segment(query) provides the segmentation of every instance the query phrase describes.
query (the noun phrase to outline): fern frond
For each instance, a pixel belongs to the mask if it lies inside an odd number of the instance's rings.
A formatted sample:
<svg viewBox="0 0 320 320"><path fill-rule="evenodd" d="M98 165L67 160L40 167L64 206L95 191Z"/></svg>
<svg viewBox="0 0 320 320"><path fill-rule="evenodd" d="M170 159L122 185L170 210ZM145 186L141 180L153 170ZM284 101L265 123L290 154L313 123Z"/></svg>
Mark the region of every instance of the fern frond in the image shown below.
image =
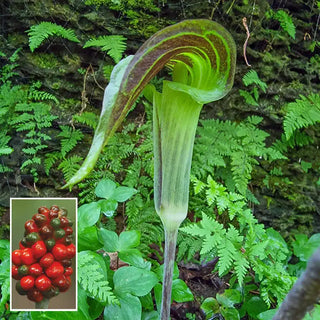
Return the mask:
<svg viewBox="0 0 320 320"><path fill-rule="evenodd" d="M234 267L238 281L240 285L241 286L246 275L250 266L248 259L241 253L240 254L239 250L235 256L234 263Z"/></svg>
<svg viewBox="0 0 320 320"><path fill-rule="evenodd" d="M79 162L83 161L83 158L79 156L75 155L74 155L70 157L66 159L65 159L59 164L58 169L61 169L64 175L65 180L67 180L68 181L76 172L80 167L80 166Z"/></svg>
<svg viewBox="0 0 320 320"><path fill-rule="evenodd" d="M46 156L45 160L43 162L46 175L49 175L50 170L52 167L56 162L59 158L60 157L60 153L58 152L55 152L51 153L47 153Z"/></svg>
<svg viewBox="0 0 320 320"><path fill-rule="evenodd" d="M113 295L112 289L109 285L108 280L103 271L100 264L94 257L93 253L83 251L78 257L79 268L78 269L79 274L78 275L79 281L84 290L88 292L89 295L93 297L100 302L109 304L113 303L117 303L118 301L114 294Z"/></svg>
<svg viewBox="0 0 320 320"><path fill-rule="evenodd" d="M123 52L125 51L126 47L126 38L120 35L112 35L108 36L101 36L97 38L93 38L87 41L83 47L84 48L92 47L94 46L101 47L101 51L106 51L109 56L114 59L115 63L117 63L121 60Z"/></svg>
<svg viewBox="0 0 320 320"><path fill-rule="evenodd" d="M20 168L22 170L27 167L30 166L36 165L40 165L41 163L41 158L37 157L33 157L32 159L29 159L23 162Z"/></svg>
<svg viewBox="0 0 320 320"><path fill-rule="evenodd" d="M9 147L0 147L0 155L7 155L12 153L13 152L13 148Z"/></svg>
<svg viewBox="0 0 320 320"><path fill-rule="evenodd" d="M268 87L266 83L260 79L256 71L254 70L250 70L249 72L244 75L242 79L245 86L248 86L252 84L255 84L259 86L263 92L266 92L267 87Z"/></svg>
<svg viewBox="0 0 320 320"><path fill-rule="evenodd" d="M311 93L308 97L300 95L300 99L296 99L296 101L288 104L287 109L287 113L284 119L283 125L286 137L288 141L296 130L310 126L315 124L320 121L320 95Z"/></svg>
<svg viewBox="0 0 320 320"><path fill-rule="evenodd" d="M44 91L34 90L33 90L29 92L29 99L32 99L36 101L51 100L57 103L59 102L57 98L52 94Z"/></svg>
<svg viewBox="0 0 320 320"><path fill-rule="evenodd" d="M284 11L282 10L278 10L273 16L273 18L277 19L280 23L280 24L283 29L283 30L287 32L291 38L295 39L296 29L291 17Z"/></svg>
<svg viewBox="0 0 320 320"><path fill-rule="evenodd" d="M94 129L96 128L99 118L99 116L92 112L88 112L86 111L81 114L77 114L73 116L73 120L79 123L85 124Z"/></svg>
<svg viewBox="0 0 320 320"><path fill-rule="evenodd" d="M71 151L83 137L83 133L78 129L73 129L72 127L66 126L60 126L61 132L57 136L62 138L60 142L61 144L61 153L63 157L65 157L67 153Z"/></svg>
<svg viewBox="0 0 320 320"><path fill-rule="evenodd" d="M218 250L219 260L218 264L219 270L219 275L221 276L227 271L230 269L233 263L237 253L237 251L234 246L232 242L227 240L228 239L224 239L219 243Z"/></svg>
<svg viewBox="0 0 320 320"><path fill-rule="evenodd" d="M31 27L27 32L27 33L29 37L29 45L30 49L32 52L41 45L43 41L44 41L48 38L53 35L67 39L74 42L80 42L72 29L67 29L61 26L54 23L48 22L41 22L40 24L31 26Z"/></svg>

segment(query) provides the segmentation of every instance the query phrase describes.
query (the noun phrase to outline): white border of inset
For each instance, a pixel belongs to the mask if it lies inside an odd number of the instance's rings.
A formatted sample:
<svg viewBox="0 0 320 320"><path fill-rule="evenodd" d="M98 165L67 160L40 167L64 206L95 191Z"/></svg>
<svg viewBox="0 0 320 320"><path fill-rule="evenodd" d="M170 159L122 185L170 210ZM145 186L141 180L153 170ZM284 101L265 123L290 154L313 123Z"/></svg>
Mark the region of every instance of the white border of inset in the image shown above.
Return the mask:
<svg viewBox="0 0 320 320"><path fill-rule="evenodd" d="M77 222L78 212L78 198L67 198L45 197L39 197L35 198L10 198L10 311L35 311L35 312L39 311L43 312L44 311L78 311L78 263L77 259L78 249L78 230L77 226L78 226ZM74 224L76 232L72 234L74 234L74 242L76 249L75 262L74 260L75 266L74 270L75 274L75 304L76 308L74 309L17 309L11 309L12 303L12 296L13 298L12 292L13 288L12 287L12 278L11 274L12 266L12 230L11 226L12 216L12 200L44 200L42 201L49 200L75 200L75 215Z"/></svg>

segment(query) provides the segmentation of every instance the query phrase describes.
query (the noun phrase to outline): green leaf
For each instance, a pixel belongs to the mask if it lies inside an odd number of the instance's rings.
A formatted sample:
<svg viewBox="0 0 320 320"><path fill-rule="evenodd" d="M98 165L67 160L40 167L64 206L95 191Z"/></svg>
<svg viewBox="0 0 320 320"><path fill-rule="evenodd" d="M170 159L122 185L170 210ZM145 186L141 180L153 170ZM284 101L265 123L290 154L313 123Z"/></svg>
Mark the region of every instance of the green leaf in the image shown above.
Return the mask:
<svg viewBox="0 0 320 320"><path fill-rule="evenodd" d="M7 273L5 281L1 282L1 294L0 307L0 311L2 315L5 310L5 304L8 302L10 294L10 275L9 271L10 269L8 268L8 273ZM10 263L8 263L8 267L10 266Z"/></svg>
<svg viewBox="0 0 320 320"><path fill-rule="evenodd" d="M160 314L156 311L151 311L149 312L143 312L141 320L159 320L160 318Z"/></svg>
<svg viewBox="0 0 320 320"><path fill-rule="evenodd" d="M113 198L114 191L116 190L116 183L109 179L102 179L98 184L95 189L95 193L98 197L108 199Z"/></svg>
<svg viewBox="0 0 320 320"><path fill-rule="evenodd" d="M73 319L82 320L88 320L82 311L33 311L31 312L30 312L32 320L55 320L59 319L68 320L75 320Z"/></svg>
<svg viewBox="0 0 320 320"><path fill-rule="evenodd" d="M139 298L131 295L132 294L127 293L126 294L122 294L119 298L120 306L119 305L111 304L107 305L104 310L104 320L141 320L142 309L141 304Z"/></svg>
<svg viewBox="0 0 320 320"><path fill-rule="evenodd" d="M224 319L233 320L240 320L240 316L238 310L234 308L221 308L221 313L224 318Z"/></svg>
<svg viewBox="0 0 320 320"><path fill-rule="evenodd" d="M207 297L203 302L200 307L205 313L206 315L206 319L210 319L212 318L214 314L219 313L220 309L220 306L218 302L215 298L211 297Z"/></svg>
<svg viewBox="0 0 320 320"><path fill-rule="evenodd" d="M127 249L129 250L124 250L120 251L118 255L121 260L129 264L138 268L143 269L150 270L151 268L151 264L150 262L143 259L142 256L141 252L137 249Z"/></svg>
<svg viewBox="0 0 320 320"><path fill-rule="evenodd" d="M87 298L89 306L89 312L92 320L93 319L98 319L99 317L102 313L104 309L104 305L98 301L90 297Z"/></svg>
<svg viewBox="0 0 320 320"><path fill-rule="evenodd" d="M154 290L153 288L156 303L157 309L159 312L161 309L162 293L162 285L159 283L158 283L154 286Z"/></svg>
<svg viewBox="0 0 320 320"><path fill-rule="evenodd" d="M9 259L10 255L10 242L8 240L0 239L0 260L4 260Z"/></svg>
<svg viewBox="0 0 320 320"><path fill-rule="evenodd" d="M244 307L250 317L257 318L257 315L267 310L268 310L268 306L266 304L260 297L254 296L255 297L251 297L247 302L246 300Z"/></svg>
<svg viewBox="0 0 320 320"><path fill-rule="evenodd" d="M155 273L144 269L140 269L133 266L127 267L122 267L118 269L115 273L113 278L115 291L117 295L122 294L129 293L138 296L143 296L149 293L156 283L158 283L158 279Z"/></svg>
<svg viewBox="0 0 320 320"><path fill-rule="evenodd" d="M66 29L63 27L54 23L48 22L42 22L38 24L31 26L29 30L27 31L29 38L29 43L30 49L32 52L41 45L42 42L52 35L59 36L74 42L80 42L72 29Z"/></svg>
<svg viewBox="0 0 320 320"><path fill-rule="evenodd" d="M78 287L78 311L82 313L85 317L87 319L91 319L91 317L89 313L89 305L87 301L87 295L85 291L80 287Z"/></svg>
<svg viewBox="0 0 320 320"><path fill-rule="evenodd" d="M109 200L100 200L99 199L98 204L102 213L107 217L112 217L114 213L118 207L118 203L116 200L112 199L107 199Z"/></svg>
<svg viewBox="0 0 320 320"><path fill-rule="evenodd" d="M121 232L119 236L118 251L121 251L136 247L140 244L140 240L141 234L139 231L135 230L130 230L132 231L127 231Z"/></svg>
<svg viewBox="0 0 320 320"><path fill-rule="evenodd" d="M119 241L118 236L115 232L108 230L104 228L100 228L98 234L99 241L103 244L103 249L107 252L114 252L118 251Z"/></svg>
<svg viewBox="0 0 320 320"><path fill-rule="evenodd" d="M83 47L84 48L95 46L100 47L102 51L106 51L109 56L113 58L116 63L117 63L121 60L122 55L126 48L126 38L120 35L112 35L108 36L99 36L98 38L94 38L87 41Z"/></svg>
<svg viewBox="0 0 320 320"><path fill-rule="evenodd" d="M312 163L308 162L302 160L301 162L301 166L303 170L303 171L307 173L309 169L313 168L312 167ZM1 153L1 149L0 151Z"/></svg>
<svg viewBox="0 0 320 320"><path fill-rule="evenodd" d="M240 303L241 299L241 295L239 291L234 289L226 289L223 294L218 294L217 293L216 298L220 305L221 305L227 308L231 308L235 305L234 304Z"/></svg>
<svg viewBox="0 0 320 320"><path fill-rule="evenodd" d="M257 318L260 320L272 320L275 315L277 311L277 309L272 309L270 310L269 310L262 312L259 314L258 314Z"/></svg>
<svg viewBox="0 0 320 320"><path fill-rule="evenodd" d="M78 233L78 251L91 250L95 251L96 250L101 249L102 246L98 239L98 235L96 226L92 226L79 230Z"/></svg>
<svg viewBox="0 0 320 320"><path fill-rule="evenodd" d="M183 280L179 279L174 279L172 285L172 299L175 301L180 303L189 301L193 301L194 298L192 293L191 291Z"/></svg>
<svg viewBox="0 0 320 320"><path fill-rule="evenodd" d="M79 207L78 212L78 225L79 231L85 228L95 225L98 221L100 217L100 208L97 202L91 202L93 203L86 204Z"/></svg>
<svg viewBox="0 0 320 320"><path fill-rule="evenodd" d="M133 188L125 187L121 186L117 188L116 189L112 196L113 199L119 202L123 202L127 200L133 195L137 193L137 190Z"/></svg>
<svg viewBox="0 0 320 320"><path fill-rule="evenodd" d="M0 155L7 155L13 152L14 150L13 148L7 147L0 147Z"/></svg>

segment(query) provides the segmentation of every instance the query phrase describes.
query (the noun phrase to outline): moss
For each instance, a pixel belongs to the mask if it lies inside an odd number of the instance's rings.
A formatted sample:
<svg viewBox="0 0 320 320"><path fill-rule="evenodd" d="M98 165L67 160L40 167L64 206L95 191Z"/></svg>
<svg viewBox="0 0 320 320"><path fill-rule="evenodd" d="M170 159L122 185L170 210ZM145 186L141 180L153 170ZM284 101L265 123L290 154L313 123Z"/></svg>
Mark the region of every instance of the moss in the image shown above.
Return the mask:
<svg viewBox="0 0 320 320"><path fill-rule="evenodd" d="M28 60L38 68L47 69L57 68L61 69L61 64L59 59L55 54L51 53L27 53L26 56Z"/></svg>

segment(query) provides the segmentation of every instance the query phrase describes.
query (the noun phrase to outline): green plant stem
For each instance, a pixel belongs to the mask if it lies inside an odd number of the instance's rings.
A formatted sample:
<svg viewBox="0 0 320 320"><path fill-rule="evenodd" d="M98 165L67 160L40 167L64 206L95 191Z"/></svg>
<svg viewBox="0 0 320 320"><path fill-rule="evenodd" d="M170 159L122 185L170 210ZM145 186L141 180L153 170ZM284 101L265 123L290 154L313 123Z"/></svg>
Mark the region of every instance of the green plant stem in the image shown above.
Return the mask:
<svg viewBox="0 0 320 320"><path fill-rule="evenodd" d="M163 286L162 294L161 315L161 320L169 320L170 318L171 297L172 289L172 283L174 266L175 258L176 244L177 240L178 228L170 229L165 228L165 242L164 263Z"/></svg>
<svg viewBox="0 0 320 320"><path fill-rule="evenodd" d="M35 307L37 309L48 309L49 301L49 299L45 298L43 298L43 300L39 302L36 302Z"/></svg>

